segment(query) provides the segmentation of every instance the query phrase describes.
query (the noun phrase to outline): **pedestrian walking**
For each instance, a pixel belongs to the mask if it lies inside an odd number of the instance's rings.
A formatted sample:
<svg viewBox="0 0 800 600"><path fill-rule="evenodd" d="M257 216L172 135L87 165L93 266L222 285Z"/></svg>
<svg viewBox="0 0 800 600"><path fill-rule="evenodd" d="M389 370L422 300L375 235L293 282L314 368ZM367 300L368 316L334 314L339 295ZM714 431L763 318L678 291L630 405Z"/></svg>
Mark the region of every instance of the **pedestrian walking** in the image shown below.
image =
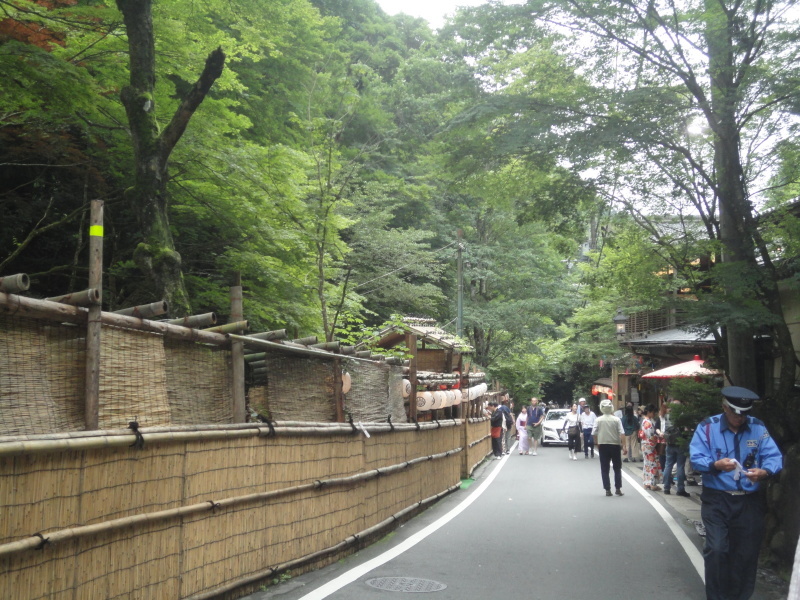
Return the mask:
<svg viewBox="0 0 800 600"><path fill-rule="evenodd" d="M594 444L592 435L592 431L597 418L595 414L588 405L586 405L582 414L580 414L580 423L583 436L583 447L585 458L594 458Z"/></svg>
<svg viewBox="0 0 800 600"><path fill-rule="evenodd" d="M577 404L572 404L570 412L565 415L565 419L562 428L562 432L566 431L568 436L568 447L570 459L577 460L576 452L579 447L578 445L581 433L580 430L579 416L577 412Z"/></svg>
<svg viewBox="0 0 800 600"><path fill-rule="evenodd" d="M504 418L503 413L498 408L498 403L494 401L490 401L487 409L490 417L490 429L492 450L494 458L501 459L503 454L502 443L502 438Z"/></svg>
<svg viewBox="0 0 800 600"><path fill-rule="evenodd" d="M503 415L503 424L502 445L504 454L509 454L512 445L513 427L514 421L513 414L509 406L510 399L506 393L501 399L498 409Z"/></svg>
<svg viewBox="0 0 800 600"><path fill-rule="evenodd" d="M706 596L708 600L749 599L754 591L759 553L764 534L765 507L763 497L758 492L767 479L782 469L782 455L763 422L748 414L758 397L752 390L736 386L721 388L723 413L705 419L696 428L690 444L690 460L695 470L701 473L703 485L701 515L706 532L704 551Z"/></svg>
<svg viewBox="0 0 800 600"><path fill-rule="evenodd" d="M528 453L533 455L537 455L537 448L543 437L543 423L546 412L544 407L540 406L537 397L531 397L531 405L528 411L527 422L526 426L531 448Z"/></svg>
<svg viewBox="0 0 800 600"><path fill-rule="evenodd" d="M579 426L580 424L580 418L584 413L584 407L587 406L587 402L585 398L581 397L578 401L577 413L579 418ZM583 441L583 436L581 431L577 439L575 450L576 454L580 453L584 446Z"/></svg>
<svg viewBox="0 0 800 600"><path fill-rule="evenodd" d="M671 412L672 406L679 404L679 400L671 399L667 405L667 409L662 420L664 428L664 437L666 448L666 458L663 479L664 494L670 495L673 482L672 470L676 466L677 482L677 496L690 497L685 488L686 480L685 465L687 457L684 450L684 441L680 430L672 423Z"/></svg>
<svg viewBox="0 0 800 600"><path fill-rule="evenodd" d="M600 404L601 416L596 419L591 432L594 443L598 449L602 483L607 497L612 495L610 481L609 468L613 466L614 474L615 495L620 496L624 495L621 490L622 484L622 454L628 452L625 447L626 437L621 420L613 414L613 404L611 400L605 398Z"/></svg>
<svg viewBox="0 0 800 600"><path fill-rule="evenodd" d="M623 427L625 432L626 440L627 456L622 462L637 462L635 457L639 454L640 446L638 436L638 432L640 427L640 423L638 417L635 413L633 403L627 403L622 420Z"/></svg>
<svg viewBox="0 0 800 600"><path fill-rule="evenodd" d="M654 491L661 491L662 488L658 486L661 475L661 469L656 447L659 438L656 429L654 421L654 417L656 410L651 403L644 408L644 415L639 432L642 456L644 464L643 469L643 484L645 488Z"/></svg>
<svg viewBox="0 0 800 600"><path fill-rule="evenodd" d="M527 407L523 406L516 420L516 428L518 437L519 453L521 455L529 453L529 439L526 426L527 422Z"/></svg>

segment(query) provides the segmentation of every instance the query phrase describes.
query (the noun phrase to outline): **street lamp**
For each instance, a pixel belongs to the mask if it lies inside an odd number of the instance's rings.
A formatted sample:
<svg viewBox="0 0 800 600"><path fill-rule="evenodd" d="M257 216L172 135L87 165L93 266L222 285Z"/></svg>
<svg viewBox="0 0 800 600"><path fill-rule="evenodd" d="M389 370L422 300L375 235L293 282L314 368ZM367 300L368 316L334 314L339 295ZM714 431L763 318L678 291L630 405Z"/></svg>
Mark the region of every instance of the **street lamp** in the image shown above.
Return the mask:
<svg viewBox="0 0 800 600"><path fill-rule="evenodd" d="M616 314L612 319L615 325L616 329L616 335L619 340L624 337L626 333L626 326L628 318L623 312L621 308L618 308Z"/></svg>

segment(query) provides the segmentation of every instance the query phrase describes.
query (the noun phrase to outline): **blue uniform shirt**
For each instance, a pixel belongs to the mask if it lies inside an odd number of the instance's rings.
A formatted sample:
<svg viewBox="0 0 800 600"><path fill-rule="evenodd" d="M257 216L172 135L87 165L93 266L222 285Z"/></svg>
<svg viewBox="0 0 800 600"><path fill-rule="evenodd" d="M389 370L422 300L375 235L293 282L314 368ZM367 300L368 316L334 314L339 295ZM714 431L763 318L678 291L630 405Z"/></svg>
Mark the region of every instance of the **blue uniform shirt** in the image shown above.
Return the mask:
<svg viewBox="0 0 800 600"><path fill-rule="evenodd" d="M703 420L698 426L694 433L690 446L690 460L694 470L701 473L704 488L726 491L744 491L751 492L759 489L759 482L754 483L741 474L738 480L734 479L735 471L723 472L713 467L715 461L725 458L737 459L744 467L764 469L774 474L782 469L782 455L763 422L749 415L736 434L730 429L724 413Z"/></svg>

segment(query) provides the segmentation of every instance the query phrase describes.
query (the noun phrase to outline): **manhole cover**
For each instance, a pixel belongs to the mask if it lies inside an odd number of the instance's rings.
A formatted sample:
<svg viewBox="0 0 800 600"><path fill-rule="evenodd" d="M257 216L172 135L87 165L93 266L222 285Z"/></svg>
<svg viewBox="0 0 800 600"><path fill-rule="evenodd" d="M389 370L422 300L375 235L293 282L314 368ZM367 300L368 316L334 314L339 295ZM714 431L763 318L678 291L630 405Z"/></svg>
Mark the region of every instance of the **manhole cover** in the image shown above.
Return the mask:
<svg viewBox="0 0 800 600"><path fill-rule="evenodd" d="M440 591L446 589L446 584L430 580L417 578L403 577L382 577L370 579L366 581L367 585L381 590L414 593L423 593Z"/></svg>

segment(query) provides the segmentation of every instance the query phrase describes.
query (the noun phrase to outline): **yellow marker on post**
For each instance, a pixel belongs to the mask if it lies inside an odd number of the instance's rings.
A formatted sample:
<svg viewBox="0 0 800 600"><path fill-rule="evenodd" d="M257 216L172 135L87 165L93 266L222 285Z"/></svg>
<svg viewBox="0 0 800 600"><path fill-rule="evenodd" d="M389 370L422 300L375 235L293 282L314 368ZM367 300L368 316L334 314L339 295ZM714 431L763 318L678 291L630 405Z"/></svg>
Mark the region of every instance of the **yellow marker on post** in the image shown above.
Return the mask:
<svg viewBox="0 0 800 600"><path fill-rule="evenodd" d="M89 236L103 237L104 233L102 225L91 225L89 229Z"/></svg>

